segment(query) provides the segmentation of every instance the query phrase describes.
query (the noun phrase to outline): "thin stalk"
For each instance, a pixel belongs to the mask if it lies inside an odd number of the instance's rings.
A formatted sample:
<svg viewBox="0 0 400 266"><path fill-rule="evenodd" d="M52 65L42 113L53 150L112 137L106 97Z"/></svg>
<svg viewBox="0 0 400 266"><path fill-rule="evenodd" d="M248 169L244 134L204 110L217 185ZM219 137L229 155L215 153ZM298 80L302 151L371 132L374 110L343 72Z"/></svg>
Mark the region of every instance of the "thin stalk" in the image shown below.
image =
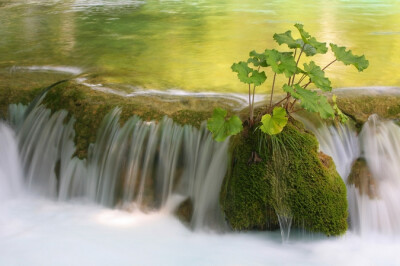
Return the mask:
<svg viewBox="0 0 400 266"><path fill-rule="evenodd" d="M304 109L301 108L299 108L295 110L290 113L295 113Z"/></svg>
<svg viewBox="0 0 400 266"><path fill-rule="evenodd" d="M295 99L291 106L291 110L293 110L294 107L297 100L298 99Z"/></svg>
<svg viewBox="0 0 400 266"><path fill-rule="evenodd" d="M274 73L272 88L271 94L270 97L270 101L269 105L271 109L272 104L272 100L274 91L275 81L276 77L276 73Z"/></svg>
<svg viewBox="0 0 400 266"><path fill-rule="evenodd" d="M326 66L321 70L324 71L324 70L338 60L336 59L331 62Z"/></svg>
<svg viewBox="0 0 400 266"><path fill-rule="evenodd" d="M310 81L302 87L305 88L303 89L307 88L308 85L312 83L311 78Z"/></svg>
<svg viewBox="0 0 400 266"><path fill-rule="evenodd" d="M287 100L285 104L285 108L287 111L288 107L290 100L291 96L288 92L287 99Z"/></svg>
<svg viewBox="0 0 400 266"><path fill-rule="evenodd" d="M252 113L252 119L254 115L254 104L255 90L256 86L254 84L253 90L252 105L252 111L253 115Z"/></svg>
<svg viewBox="0 0 400 266"><path fill-rule="evenodd" d="M297 83L298 84L300 84L304 79L304 78L308 75L304 74L303 75Z"/></svg>
<svg viewBox="0 0 400 266"><path fill-rule="evenodd" d="M280 100L280 101L276 103L272 106L270 107L272 109L270 110L271 112L273 107L277 106L284 101L289 97L290 97L290 95L286 95L288 96L284 96L286 97Z"/></svg>
<svg viewBox="0 0 400 266"><path fill-rule="evenodd" d="M305 46L305 44L303 44L302 48L297 60L296 65L296 69L297 67L299 62L304 50ZM292 86L293 86L296 74L297 73L294 73L292 79L292 83L287 85Z"/></svg>
<svg viewBox="0 0 400 266"><path fill-rule="evenodd" d="M248 87L249 85L249 116L250 122L251 122L253 118L252 115L252 111L251 96L251 88L249 83Z"/></svg>
<svg viewBox="0 0 400 266"><path fill-rule="evenodd" d="M337 61L337 59L334 60L324 67L322 70L323 71L328 67L333 64L333 63ZM304 88L304 89L308 87L308 85L312 83L311 78L310 81L302 87Z"/></svg>

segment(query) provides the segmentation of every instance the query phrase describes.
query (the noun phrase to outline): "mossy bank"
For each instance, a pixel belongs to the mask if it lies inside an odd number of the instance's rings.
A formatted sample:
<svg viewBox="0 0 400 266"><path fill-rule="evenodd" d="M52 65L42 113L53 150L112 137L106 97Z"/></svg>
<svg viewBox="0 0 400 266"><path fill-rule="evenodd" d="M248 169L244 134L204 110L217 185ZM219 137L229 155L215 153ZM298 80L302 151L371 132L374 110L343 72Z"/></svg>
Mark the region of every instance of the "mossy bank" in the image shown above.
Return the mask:
<svg viewBox="0 0 400 266"><path fill-rule="evenodd" d="M214 108L221 105L228 109L235 103L228 100L223 103L217 98L203 98L183 97L165 96L161 97L155 96L147 96L125 97L94 90L90 88L72 81L67 81L56 86L48 91L42 103L54 112L63 109L67 110L70 116L76 117L75 128L76 134L75 141L77 149L77 155L81 158L86 157L89 144L95 141L97 131L105 115L115 107L122 107L120 123L122 124L132 116L137 115L147 121L153 120L158 121L165 116L169 116L176 122L180 124L189 124L197 127L211 115ZM8 89L0 91L0 117L6 117L8 105L14 103L20 103L27 104L33 100L44 88L37 88L29 90Z"/></svg>
<svg viewBox="0 0 400 266"><path fill-rule="evenodd" d="M341 235L347 230L347 210L346 187L336 170L333 162L330 157L318 152L318 143L315 137L304 130L302 124L292 120L285 128L282 133L271 138L260 139L260 135L249 130L243 134L232 139L231 152L231 167L225 179L221 193L221 202L223 210L230 225L234 230L271 229L279 228L277 214L293 217L294 225L315 232L321 232L327 235ZM249 159L254 151L262 161Z"/></svg>

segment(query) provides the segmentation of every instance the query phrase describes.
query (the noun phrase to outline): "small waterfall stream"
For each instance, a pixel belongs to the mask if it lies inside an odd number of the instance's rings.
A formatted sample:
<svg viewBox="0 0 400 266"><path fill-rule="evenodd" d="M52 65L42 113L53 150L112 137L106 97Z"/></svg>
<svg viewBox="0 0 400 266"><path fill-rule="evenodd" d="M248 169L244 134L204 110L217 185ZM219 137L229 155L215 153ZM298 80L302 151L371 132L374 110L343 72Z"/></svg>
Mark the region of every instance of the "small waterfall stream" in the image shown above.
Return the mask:
<svg viewBox="0 0 400 266"><path fill-rule="evenodd" d="M219 192L227 167L227 155L228 141L219 144L214 141L204 125L199 129L188 126L180 126L167 117L159 122L146 122L134 116L120 126L120 117L121 109L117 108L108 113L99 128L96 141L90 145L87 159L80 159L74 156L75 150L74 118L69 118L66 111L59 111L54 113L40 105L34 108L26 115L27 108L21 105L11 105L9 111L9 121L15 131L3 123L0 125L1 145L6 152L0 155L0 178L2 199L8 198L22 190L22 176L25 176L26 189L33 193L63 201L73 199L85 199L110 207L116 206L123 209L139 208L143 210L162 210L173 213L185 199L190 199L193 211L191 222L193 228L209 228L224 230L226 226L219 205ZM380 232L389 234L400 232L400 141L400 128L391 121L382 121L376 116L371 116L358 137L351 124L328 126L299 117L309 130L315 134L319 141L321 151L333 157L339 173L347 184L350 218L350 223L353 230L361 233ZM354 161L360 157L364 159L372 176L367 184L375 193L364 193L361 187L348 179ZM278 216L283 232L282 238L287 240L290 229L290 220ZM16 176L20 178L8 179L8 176Z"/></svg>
<svg viewBox="0 0 400 266"><path fill-rule="evenodd" d="M388 234L396 234L400 233L400 134L400 127L395 124L391 121L381 121L377 115L372 115L364 125L360 134L360 140L362 147L362 156L365 160L371 175L360 176L362 179L359 186L351 185L348 192L353 201L349 202L355 206L350 213L356 228L362 234L372 232L376 232Z"/></svg>
<svg viewBox="0 0 400 266"><path fill-rule="evenodd" d="M204 123L199 130L191 126L180 126L167 117L159 122L145 122L135 116L131 118L121 127L120 122L121 109L117 108L108 113L99 128L95 143L90 145L87 159L82 160L74 156L75 150L74 138L75 134L74 128L75 118L68 118L67 111L59 111L54 113L40 105L36 107L26 116L26 107L19 105L11 105L9 110L10 116L9 120L15 128L28 190L39 195L65 201L76 198L83 198L110 207L118 206L124 208L159 209L174 212L183 200L190 199L193 205L191 224L194 229L207 228L222 230L226 227L219 205L219 193L227 168L227 155L228 141L218 143L214 142ZM1 139L6 142L10 142L8 136L13 132L1 123ZM8 164L2 157L0 163ZM13 157L9 159L20 162ZM2 176L1 181L7 179ZM15 188L17 184L10 184Z"/></svg>
<svg viewBox="0 0 400 266"><path fill-rule="evenodd" d="M382 120L376 115L371 115L358 136L355 130L350 124L333 126L327 126L323 124L316 126L308 120L300 118L308 129L315 134L320 144L320 150L332 157L336 165L337 170L347 185L349 206L350 221L351 229L361 234L385 233L389 235L400 233L400 127L391 121L386 121ZM363 172L358 178L356 186L353 181L348 180L353 164L359 157L366 161L366 166L368 170Z"/></svg>
<svg viewBox="0 0 400 266"><path fill-rule="evenodd" d="M20 160L18 152L18 148L17 144L13 130L6 125L0 122L0 146L2 150L0 154L0 201L4 201L15 196L20 194L22 190L23 186L23 177L21 169Z"/></svg>

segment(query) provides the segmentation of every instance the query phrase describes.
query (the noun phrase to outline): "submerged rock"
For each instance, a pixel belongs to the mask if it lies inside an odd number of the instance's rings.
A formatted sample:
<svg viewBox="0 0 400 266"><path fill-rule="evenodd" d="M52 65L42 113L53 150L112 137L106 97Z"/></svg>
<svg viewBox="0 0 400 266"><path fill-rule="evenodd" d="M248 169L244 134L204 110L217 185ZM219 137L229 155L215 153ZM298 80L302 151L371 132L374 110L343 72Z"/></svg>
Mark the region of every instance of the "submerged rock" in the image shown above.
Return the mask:
<svg viewBox="0 0 400 266"><path fill-rule="evenodd" d="M177 209L175 213L176 216L183 222L187 225L190 225L193 213L193 203L191 199L189 198L188 198L180 204Z"/></svg>
<svg viewBox="0 0 400 266"><path fill-rule="evenodd" d="M377 183L374 179L370 170L365 160L361 158L354 162L352 169L347 182L354 185L358 190L361 195L368 195L369 198L372 199L378 198L378 190Z"/></svg>
<svg viewBox="0 0 400 266"><path fill-rule="evenodd" d="M303 125L296 121L292 121L285 128L282 133L272 137L249 131L232 139L231 153L232 153L230 170L225 178L221 194L221 203L228 222L233 230L259 230L280 228L277 215L293 217L293 225L310 231L321 232L327 235L341 235L347 230L347 210L346 187L336 170L333 160L329 156L318 152L318 143L315 137L304 130ZM257 163L248 164L248 158L255 150L263 160Z"/></svg>

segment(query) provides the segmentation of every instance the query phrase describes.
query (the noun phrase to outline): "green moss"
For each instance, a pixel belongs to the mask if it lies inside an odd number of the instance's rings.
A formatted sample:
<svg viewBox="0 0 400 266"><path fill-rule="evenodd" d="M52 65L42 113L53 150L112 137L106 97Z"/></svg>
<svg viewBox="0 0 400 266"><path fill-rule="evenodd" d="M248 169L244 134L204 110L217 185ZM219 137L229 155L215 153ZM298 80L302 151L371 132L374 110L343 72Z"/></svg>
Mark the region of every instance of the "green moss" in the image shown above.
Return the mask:
<svg viewBox="0 0 400 266"><path fill-rule="evenodd" d="M116 107L121 107L122 111L120 119L121 125L131 117L136 114L144 120L148 121L152 120L159 121L165 116L169 116L176 122L182 125L188 124L199 127L202 122L211 116L212 110L218 106L225 108L229 110L232 103L228 100L222 104L220 99L212 98L184 97L164 96L148 96L122 97L117 95L100 92L74 82L70 81L61 84L49 90L43 102L45 106L49 108L54 112L63 109L67 110L70 116L76 117L75 129L76 133L75 141L77 148L76 154L81 158L86 157L89 144L95 142L97 130L104 116L111 110ZM0 90L0 117L6 118L8 105L12 103L20 103L27 104L33 100L44 88L40 88L32 90L9 88L10 89Z"/></svg>
<svg viewBox="0 0 400 266"><path fill-rule="evenodd" d="M7 117L7 113L9 104L16 103L28 104L29 103L40 93L41 89L37 88L32 90L14 90L10 88L6 88L4 89L0 89L0 119L4 119Z"/></svg>
<svg viewBox="0 0 400 266"><path fill-rule="evenodd" d="M371 96L361 95L342 95L338 97L338 105L341 110L352 118L356 121L359 128L363 127L362 126L371 114L377 114L381 117L387 119L400 119L400 97L395 95L375 95Z"/></svg>
<svg viewBox="0 0 400 266"><path fill-rule="evenodd" d="M211 117L212 113L211 111L204 111L184 110L179 110L171 115L171 118L176 122L182 125L189 124L190 124L198 128L200 127L201 123Z"/></svg>
<svg viewBox="0 0 400 266"><path fill-rule="evenodd" d="M325 155L318 153L318 143L314 136L304 131L300 123L292 121L285 128L283 132L276 137L274 146L270 137L265 139L265 145L260 146L260 136L250 132L240 136L236 136L232 144L232 166L224 181L223 188L221 192L221 203L227 219L231 226L235 230L264 229L273 229L279 227L275 209L288 209L293 217L295 224L308 230L316 232L321 232L327 235L338 235L344 233L347 229L347 210L346 189L345 185L335 169L332 159ZM262 162L256 163L249 163L249 158L253 150L260 155ZM275 152L279 145L282 152ZM278 182L280 189L275 189Z"/></svg>

